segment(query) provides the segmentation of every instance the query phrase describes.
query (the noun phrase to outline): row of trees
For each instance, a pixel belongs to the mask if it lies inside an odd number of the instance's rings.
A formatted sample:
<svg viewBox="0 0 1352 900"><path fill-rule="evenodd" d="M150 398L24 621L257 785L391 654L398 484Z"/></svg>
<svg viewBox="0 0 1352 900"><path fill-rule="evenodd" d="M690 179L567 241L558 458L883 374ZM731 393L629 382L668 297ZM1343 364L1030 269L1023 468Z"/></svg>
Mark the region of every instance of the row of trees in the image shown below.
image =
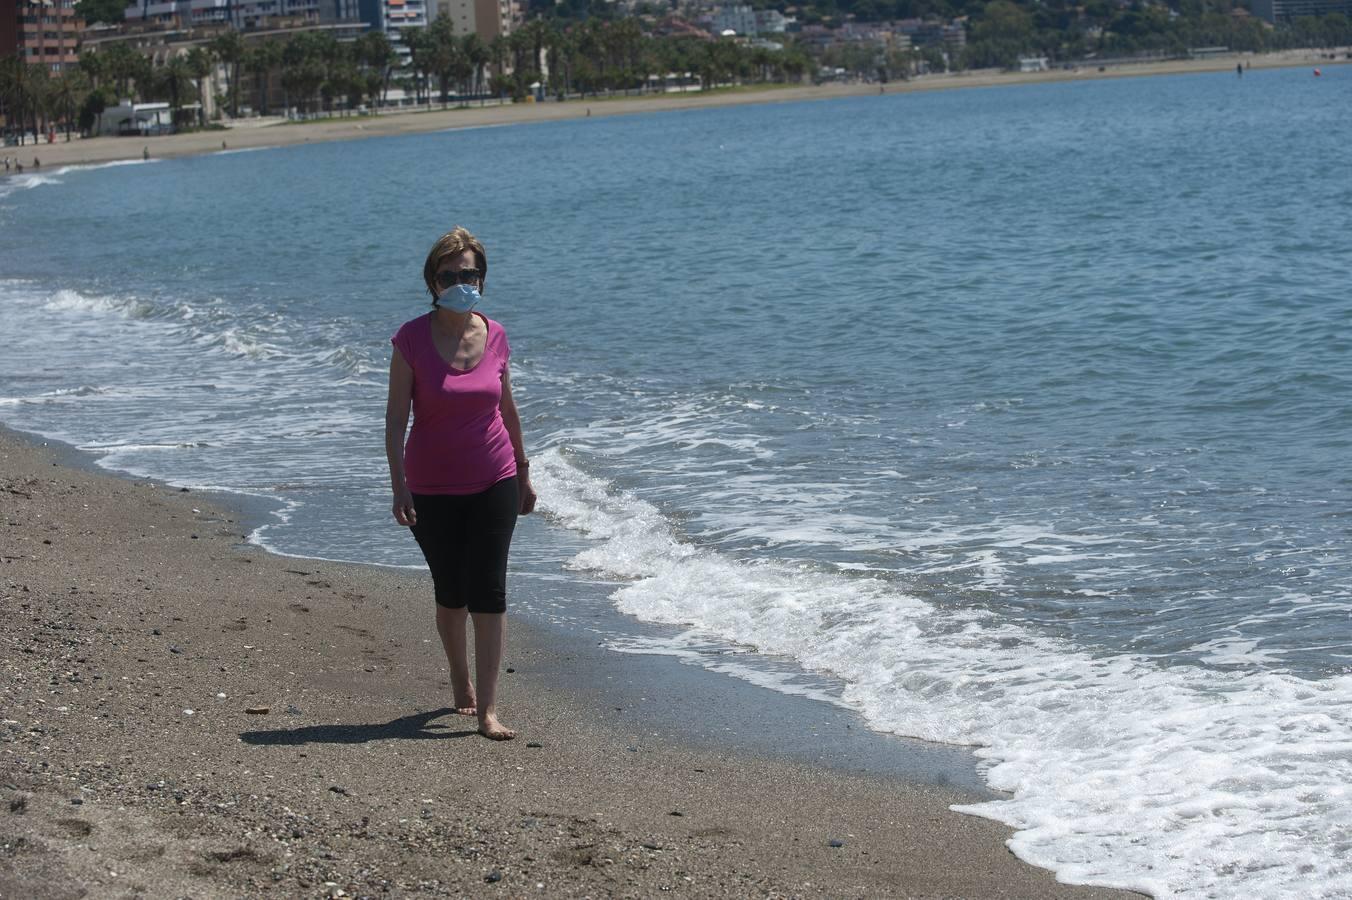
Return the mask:
<svg viewBox="0 0 1352 900"><path fill-rule="evenodd" d="M1095 0L1086 5L1071 5L1068 0L1054 0L1036 4L1012 0L990 0L969 21L967 46L955 64L973 68L1014 65L1020 55L1043 55L1057 61L1151 53L1179 56L1191 48L1222 46L1238 51L1259 52L1299 48L1320 48L1352 45L1352 22L1342 13L1300 18L1283 27L1272 28L1252 16L1235 15L1229 5L1185 0L1172 6L1136 2L1126 7Z"/></svg>
<svg viewBox="0 0 1352 900"><path fill-rule="evenodd" d="M668 76L689 74L707 86L730 83L800 81L813 65L807 54L794 48L780 51L748 47L729 40L703 40L687 36L659 37L645 35L637 18L605 19L597 17L561 27L559 23L537 18L510 35L486 44L473 34L457 38L448 19L438 19L426 30L405 30L403 34L411 50L413 71L426 84L435 84L444 105L452 89L459 96L492 94L522 98L533 89L561 98L613 92L639 92L666 87ZM498 73L485 81L489 69Z"/></svg>
<svg viewBox="0 0 1352 900"><path fill-rule="evenodd" d="M484 42L475 34L455 35L451 21L443 16L424 29L404 29L402 36L411 53L409 68L401 69L398 53L384 33L372 32L342 43L329 32L301 32L286 39L246 40L237 32L225 31L208 43L154 64L152 58L123 43L81 53L80 64L54 76L42 65L25 65L17 56L0 60L0 102L19 131L46 132L51 122L88 131L96 125L99 114L122 98L168 102L179 128L202 127L209 75L219 67L225 87L219 98L233 117L247 107L265 114L276 112L271 99L280 87L283 107L315 112L379 104L395 84L429 105L436 95L445 106L453 95L462 103L491 96L523 98L534 89L562 98L616 91L639 92L665 85L669 73L690 74L708 86L733 82L800 81L813 67L807 54L797 50L775 51L748 48L727 40L646 36L635 19L592 19L563 27L537 19L511 35Z"/></svg>

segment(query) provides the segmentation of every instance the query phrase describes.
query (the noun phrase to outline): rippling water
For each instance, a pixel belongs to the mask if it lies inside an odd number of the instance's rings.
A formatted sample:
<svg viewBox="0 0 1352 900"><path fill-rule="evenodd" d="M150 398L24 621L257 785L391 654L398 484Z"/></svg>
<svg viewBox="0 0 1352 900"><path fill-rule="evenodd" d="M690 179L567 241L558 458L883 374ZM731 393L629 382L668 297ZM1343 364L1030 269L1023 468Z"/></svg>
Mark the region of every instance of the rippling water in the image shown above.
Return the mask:
<svg viewBox="0 0 1352 900"><path fill-rule="evenodd" d="M918 94L478 130L25 176L0 185L0 420L85 446L114 468L277 499L283 510L255 539L283 552L396 564L420 562L408 536L389 526L380 434L389 334L423 308L419 266L430 240L456 222L475 229L491 252L485 311L506 325L547 525L531 524L516 565L544 577L611 580L616 607L643 620L681 626L617 648L676 653L724 667L730 650L756 671L756 652L837 678L836 697L883 730L979 746L991 783L1014 796L970 810L1017 826L1016 852L1070 879L1176 895L1351 896L1352 614L1348 452L1352 431L1348 122L1352 69L1332 68L1320 80L1296 70Z"/></svg>

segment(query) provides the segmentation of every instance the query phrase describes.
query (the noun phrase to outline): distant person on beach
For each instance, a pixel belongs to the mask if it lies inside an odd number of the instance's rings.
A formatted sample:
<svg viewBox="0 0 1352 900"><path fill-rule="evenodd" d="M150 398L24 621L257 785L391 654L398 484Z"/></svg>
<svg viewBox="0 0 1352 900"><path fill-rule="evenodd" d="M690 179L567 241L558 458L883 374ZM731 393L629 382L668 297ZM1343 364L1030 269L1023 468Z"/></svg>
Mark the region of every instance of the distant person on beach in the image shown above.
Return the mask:
<svg viewBox="0 0 1352 900"><path fill-rule="evenodd" d="M393 515L398 524L410 527L427 562L434 582L437 627L449 665L454 706L460 715L477 715L480 735L499 741L516 737L497 717L496 692L505 638L506 576L509 547L518 514L530 514L536 502L509 376L510 349L503 326L476 311L485 284L487 263L484 247L468 230L458 227L435 241L422 270L434 309L403 324L394 336L386 417L385 440L393 493ZM473 620L476 672L472 682L468 670L467 622ZM414 423L404 442L411 405Z"/></svg>

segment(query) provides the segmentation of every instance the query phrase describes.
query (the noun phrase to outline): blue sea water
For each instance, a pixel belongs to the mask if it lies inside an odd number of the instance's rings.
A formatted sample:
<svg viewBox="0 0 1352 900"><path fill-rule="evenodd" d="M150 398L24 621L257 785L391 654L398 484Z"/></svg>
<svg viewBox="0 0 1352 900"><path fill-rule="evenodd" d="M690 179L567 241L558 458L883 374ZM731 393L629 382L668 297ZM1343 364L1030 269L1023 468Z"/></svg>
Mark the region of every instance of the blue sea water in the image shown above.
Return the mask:
<svg viewBox="0 0 1352 900"><path fill-rule="evenodd" d="M566 599L592 593L659 630L613 641L617 650L672 653L794 690L813 683L881 730L978 747L988 781L1011 798L965 809L1015 826L1014 852L1070 881L1131 887L1160 896L1352 897L1352 483L1351 174L1347 168L1352 68L1328 68L1320 80L1299 69L896 95L459 131L28 175L0 185L0 421L86 447L111 468L269 498L279 511L253 538L278 552L398 565L421 562L408 536L390 523L381 434L389 335L425 307L420 263L432 239L455 223L472 227L490 249L484 311L506 325L543 517L524 522L513 556L518 580ZM801 670L797 687L764 673Z"/></svg>

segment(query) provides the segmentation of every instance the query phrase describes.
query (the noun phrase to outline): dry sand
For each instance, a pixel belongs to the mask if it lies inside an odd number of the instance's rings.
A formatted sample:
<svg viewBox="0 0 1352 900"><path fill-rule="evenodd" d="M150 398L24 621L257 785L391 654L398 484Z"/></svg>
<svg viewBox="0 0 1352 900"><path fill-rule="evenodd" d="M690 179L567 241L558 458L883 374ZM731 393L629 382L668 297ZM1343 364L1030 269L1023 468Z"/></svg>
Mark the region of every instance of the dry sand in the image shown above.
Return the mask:
<svg viewBox="0 0 1352 900"><path fill-rule="evenodd" d="M246 120L227 130L148 138L98 138L66 142L59 135L56 143L2 149L28 167L36 156L44 168L74 164L91 164L141 158L144 148L155 159L219 152L248 149L466 128L700 108L880 95L877 84L828 84L813 86L595 100L513 104L321 120L296 124L255 125ZM1256 69L1336 64L1317 52L1303 50L1269 54L1237 54L1213 58L1107 66L1103 72L1093 66L1026 74L989 70L922 77L881 87L888 94L952 89L1205 72L1232 71L1241 60Z"/></svg>
<svg viewBox="0 0 1352 900"><path fill-rule="evenodd" d="M0 605L4 675L0 698L0 898L451 895L555 896L815 896L1110 897L1123 893L1059 885L1050 874L1018 862L1003 846L1009 829L947 809L971 795L823 766L655 739L638 718L597 702L606 682L581 658L558 653L548 633L513 623L504 682L504 714L522 735L506 745L476 737L472 721L447 713L443 658L434 636L428 581L413 573L275 557L243 544L236 515L171 487L110 477L70 463L70 455L0 430Z"/></svg>

